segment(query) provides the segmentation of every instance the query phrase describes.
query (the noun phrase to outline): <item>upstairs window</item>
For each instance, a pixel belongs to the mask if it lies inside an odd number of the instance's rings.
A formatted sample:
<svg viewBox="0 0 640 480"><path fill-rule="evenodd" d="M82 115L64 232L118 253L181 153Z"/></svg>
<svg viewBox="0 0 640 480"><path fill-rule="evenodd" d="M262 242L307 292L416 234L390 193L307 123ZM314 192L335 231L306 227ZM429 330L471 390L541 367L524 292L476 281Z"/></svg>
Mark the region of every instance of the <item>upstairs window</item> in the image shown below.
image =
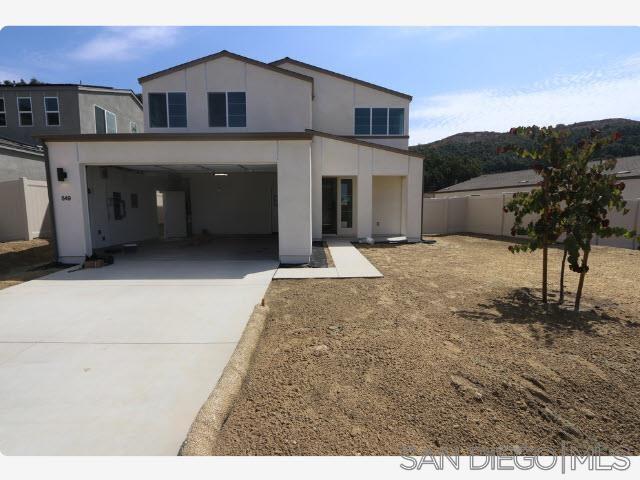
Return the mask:
<svg viewBox="0 0 640 480"><path fill-rule="evenodd" d="M371 109L367 108L355 108L355 135L371 135Z"/></svg>
<svg viewBox="0 0 640 480"><path fill-rule="evenodd" d="M113 134L117 133L117 119L115 114L109 111L98 106L94 106L95 119L96 127L96 133L101 134Z"/></svg>
<svg viewBox="0 0 640 480"><path fill-rule="evenodd" d="M357 136L380 135L403 135L404 131L404 108L364 108L360 107L355 109L355 119L354 134Z"/></svg>
<svg viewBox="0 0 640 480"><path fill-rule="evenodd" d="M246 127L246 92L209 92L208 97L209 123L209 127Z"/></svg>
<svg viewBox="0 0 640 480"><path fill-rule="evenodd" d="M45 96L44 99L45 114L46 126L60 126L60 119L59 102L58 97L49 97Z"/></svg>
<svg viewBox="0 0 640 480"><path fill-rule="evenodd" d="M18 97L17 99L19 122L19 126L33 126L33 122L32 103L30 97Z"/></svg>
<svg viewBox="0 0 640 480"><path fill-rule="evenodd" d="M6 117L5 102L3 97L0 97L0 127L4 127L7 125L6 122Z"/></svg>
<svg viewBox="0 0 640 480"><path fill-rule="evenodd" d="M186 92L170 92L168 93L148 93L149 115L149 123L151 128L183 128L187 127L187 117Z"/></svg>
<svg viewBox="0 0 640 480"><path fill-rule="evenodd" d="M404 108L389 108L389 120L388 124L389 126L388 135L403 135L404 131Z"/></svg>

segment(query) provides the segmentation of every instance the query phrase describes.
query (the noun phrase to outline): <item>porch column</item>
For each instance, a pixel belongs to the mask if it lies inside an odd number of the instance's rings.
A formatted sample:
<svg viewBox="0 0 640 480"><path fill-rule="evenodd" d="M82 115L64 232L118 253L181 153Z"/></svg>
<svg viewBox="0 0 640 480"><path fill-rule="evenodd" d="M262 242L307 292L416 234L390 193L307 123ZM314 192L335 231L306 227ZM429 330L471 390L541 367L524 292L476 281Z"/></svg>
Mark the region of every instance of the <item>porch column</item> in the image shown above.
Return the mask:
<svg viewBox="0 0 640 480"><path fill-rule="evenodd" d="M406 234L408 242L417 242L421 241L422 207L423 193L422 189L423 175L423 159L415 157L409 157L409 169L407 178L406 199Z"/></svg>
<svg viewBox="0 0 640 480"><path fill-rule="evenodd" d="M279 255L281 263L296 264L306 263L310 261L312 242L312 220L311 147L309 141L286 141L278 142L277 176L278 188L278 217L279 239Z"/></svg>
<svg viewBox="0 0 640 480"><path fill-rule="evenodd" d="M357 191L356 197L357 223L357 235L358 239L363 239L372 236L372 207L373 203L372 190L372 172L373 168L372 149L368 148L358 147L358 172L356 189Z"/></svg>

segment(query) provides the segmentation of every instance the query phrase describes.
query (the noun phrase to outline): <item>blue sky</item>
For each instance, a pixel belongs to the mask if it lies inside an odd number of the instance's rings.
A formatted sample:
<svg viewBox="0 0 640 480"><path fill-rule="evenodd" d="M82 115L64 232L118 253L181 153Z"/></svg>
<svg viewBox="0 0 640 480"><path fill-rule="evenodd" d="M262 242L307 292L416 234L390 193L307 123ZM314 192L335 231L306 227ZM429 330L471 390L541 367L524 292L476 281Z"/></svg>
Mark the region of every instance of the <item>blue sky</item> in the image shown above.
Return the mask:
<svg viewBox="0 0 640 480"><path fill-rule="evenodd" d="M410 120L411 144L435 140L462 131L491 130L503 131L520 124L554 124L612 117L640 118L640 28L584 28L574 27L552 28L512 27L508 28L342 27L8 27L0 30L0 80L35 77L48 82L81 82L140 90L137 77L224 49L264 61L269 61L288 56L413 95Z"/></svg>

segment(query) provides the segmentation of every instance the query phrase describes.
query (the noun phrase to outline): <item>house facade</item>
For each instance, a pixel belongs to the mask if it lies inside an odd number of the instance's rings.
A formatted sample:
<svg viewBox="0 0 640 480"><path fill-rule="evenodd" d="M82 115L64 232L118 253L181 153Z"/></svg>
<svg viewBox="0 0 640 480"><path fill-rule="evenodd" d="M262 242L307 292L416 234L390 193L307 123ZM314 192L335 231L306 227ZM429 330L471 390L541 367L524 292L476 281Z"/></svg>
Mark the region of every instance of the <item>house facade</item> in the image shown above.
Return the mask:
<svg viewBox="0 0 640 480"><path fill-rule="evenodd" d="M162 193L165 212L163 238L203 235L277 235L281 263L308 263L313 241L331 235L355 239L403 236L412 242L421 240L422 157L407 150L410 96L389 89L287 58L269 64L224 51L139 78L145 103L143 135L45 135L58 244L58 255L62 261L77 261L97 248L158 237L157 198Z"/></svg>

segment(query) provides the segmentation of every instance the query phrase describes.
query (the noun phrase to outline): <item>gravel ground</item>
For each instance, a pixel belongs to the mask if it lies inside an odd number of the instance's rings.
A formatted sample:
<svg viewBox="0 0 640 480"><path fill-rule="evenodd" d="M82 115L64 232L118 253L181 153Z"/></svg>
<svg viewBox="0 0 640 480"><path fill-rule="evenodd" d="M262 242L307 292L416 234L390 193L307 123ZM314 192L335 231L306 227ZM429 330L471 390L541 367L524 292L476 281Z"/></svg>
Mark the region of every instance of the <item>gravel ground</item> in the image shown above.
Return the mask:
<svg viewBox="0 0 640 480"><path fill-rule="evenodd" d="M559 452L563 445L584 453L597 446L602 452L640 452L640 252L596 246L585 288L585 311L577 315L553 307L547 314L539 305L540 254L509 254L506 242L467 236L438 237L436 244L360 247L362 251L386 277L379 279L280 280L272 282L266 297L270 313L246 383L212 450L214 455L396 455L412 449L441 448L468 454L476 449L497 449L518 453ZM553 250L550 255L552 289L556 287L561 251ZM569 273L569 292L574 293L578 275Z"/></svg>
<svg viewBox="0 0 640 480"><path fill-rule="evenodd" d="M44 239L33 239L35 240L23 241L0 242L0 289L6 288L59 270L62 267L53 265L53 249L48 240Z"/></svg>

